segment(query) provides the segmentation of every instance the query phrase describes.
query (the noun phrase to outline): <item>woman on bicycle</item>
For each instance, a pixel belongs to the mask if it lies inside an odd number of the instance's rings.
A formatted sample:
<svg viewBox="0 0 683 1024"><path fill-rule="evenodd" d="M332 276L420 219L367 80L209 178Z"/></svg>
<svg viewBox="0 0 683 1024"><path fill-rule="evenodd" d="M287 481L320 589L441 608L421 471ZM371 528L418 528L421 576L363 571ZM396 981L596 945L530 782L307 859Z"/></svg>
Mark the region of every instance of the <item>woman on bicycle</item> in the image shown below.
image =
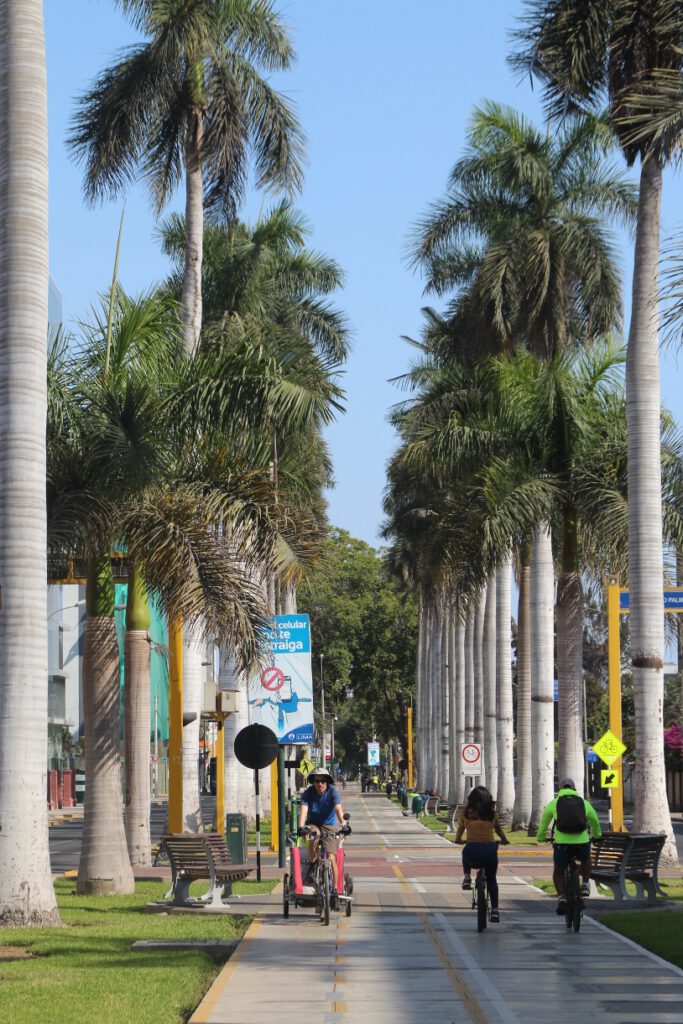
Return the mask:
<svg viewBox="0 0 683 1024"><path fill-rule="evenodd" d="M483 867L491 903L491 922L499 922L497 872L498 858L496 834L504 846L510 842L502 831L495 809L495 803L491 794L485 786L476 786L470 792L465 808L460 817L455 838L456 843L462 842L463 833L467 833L467 841L463 847L462 860L464 874L462 888L468 890L472 888L471 873L472 868Z"/></svg>
<svg viewBox="0 0 683 1024"><path fill-rule="evenodd" d="M321 766L310 773L308 779L311 784L302 792L299 822L299 830L308 824L317 827L309 845L309 860L312 866L316 861L318 842L322 842L324 848L328 853L332 868L335 892L337 891L338 873L336 856L339 844L336 834L336 829L344 829L350 831L344 820L341 796L333 781L332 776Z"/></svg>

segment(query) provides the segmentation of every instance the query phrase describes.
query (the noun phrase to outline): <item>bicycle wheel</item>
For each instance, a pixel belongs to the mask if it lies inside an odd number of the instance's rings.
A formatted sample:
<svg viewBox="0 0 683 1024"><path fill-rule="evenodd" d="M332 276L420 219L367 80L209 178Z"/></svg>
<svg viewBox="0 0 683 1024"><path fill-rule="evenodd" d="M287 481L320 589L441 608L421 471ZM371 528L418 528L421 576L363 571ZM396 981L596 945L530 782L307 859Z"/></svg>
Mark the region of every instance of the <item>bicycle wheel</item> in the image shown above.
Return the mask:
<svg viewBox="0 0 683 1024"><path fill-rule="evenodd" d="M578 933L581 925L581 901L579 896L574 902L572 923L573 931Z"/></svg>
<svg viewBox="0 0 683 1024"><path fill-rule="evenodd" d="M321 900L322 904L321 915L321 921L325 926L329 925L330 919L330 871L325 869L322 873L322 885Z"/></svg>
<svg viewBox="0 0 683 1024"><path fill-rule="evenodd" d="M487 926L487 897L484 879L482 875L478 875L476 881L477 903L477 917L478 933L484 931Z"/></svg>
<svg viewBox="0 0 683 1024"><path fill-rule="evenodd" d="M286 872L283 878L283 916L288 919L289 916L289 876Z"/></svg>

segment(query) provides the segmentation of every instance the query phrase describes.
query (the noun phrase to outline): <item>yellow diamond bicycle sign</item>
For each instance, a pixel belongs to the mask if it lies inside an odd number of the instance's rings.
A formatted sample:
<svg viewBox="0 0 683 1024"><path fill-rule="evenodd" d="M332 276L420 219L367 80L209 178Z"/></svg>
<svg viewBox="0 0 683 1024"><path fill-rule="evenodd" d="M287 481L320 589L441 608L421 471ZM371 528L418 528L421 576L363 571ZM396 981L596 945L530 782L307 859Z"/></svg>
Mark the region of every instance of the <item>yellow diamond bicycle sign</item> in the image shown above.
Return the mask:
<svg viewBox="0 0 683 1024"><path fill-rule="evenodd" d="M605 764L609 767L627 750L626 746L608 729L600 738L597 742L592 745L594 750Z"/></svg>

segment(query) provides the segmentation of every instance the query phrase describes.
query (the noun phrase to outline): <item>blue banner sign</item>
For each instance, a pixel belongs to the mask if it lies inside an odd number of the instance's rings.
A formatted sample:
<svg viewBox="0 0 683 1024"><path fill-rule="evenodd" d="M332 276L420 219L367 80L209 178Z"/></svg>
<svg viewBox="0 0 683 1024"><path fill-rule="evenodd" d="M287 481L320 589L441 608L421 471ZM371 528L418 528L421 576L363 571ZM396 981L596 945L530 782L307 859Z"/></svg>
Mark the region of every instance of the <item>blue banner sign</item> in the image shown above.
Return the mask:
<svg viewBox="0 0 683 1024"><path fill-rule="evenodd" d="M683 613L683 588L666 588L663 595L665 612L679 612ZM619 598L619 606L621 612L630 611L630 591L620 591Z"/></svg>
<svg viewBox="0 0 683 1024"><path fill-rule="evenodd" d="M282 744L300 744L311 742L313 738L313 706L310 628L309 616L298 614L275 616L265 638L268 655L267 663L248 684L250 722L265 725L274 731Z"/></svg>

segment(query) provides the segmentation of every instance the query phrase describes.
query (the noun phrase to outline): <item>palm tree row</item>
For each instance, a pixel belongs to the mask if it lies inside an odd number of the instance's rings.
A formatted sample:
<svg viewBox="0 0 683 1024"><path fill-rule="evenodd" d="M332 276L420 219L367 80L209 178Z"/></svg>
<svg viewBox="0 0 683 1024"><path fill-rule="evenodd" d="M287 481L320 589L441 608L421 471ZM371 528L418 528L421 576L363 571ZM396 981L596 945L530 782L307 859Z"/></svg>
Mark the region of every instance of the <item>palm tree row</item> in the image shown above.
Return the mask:
<svg viewBox="0 0 683 1024"><path fill-rule="evenodd" d="M413 253L434 293L454 292L444 315L427 309L421 360L405 380L416 394L394 414L402 442L390 471L388 534L417 549L411 558L425 607L418 677L423 726L417 729L425 782L460 800L463 786L439 741L452 707L451 736L485 742L484 778L497 795L502 816L533 829L553 786L554 568L558 564L556 621L560 773L582 781L581 693L583 626L583 583L625 566L625 409L615 373L624 356L614 344L601 342L592 354L576 354L620 326L620 291L607 220L632 220L636 204L632 188L603 158L611 140L606 122L593 116L576 118L552 136L540 133L513 111L490 104L474 114L467 153L452 169L449 195L419 225ZM512 744L509 593L510 559L515 551L519 569L517 800L510 791ZM669 515L670 530L678 529L678 508Z"/></svg>
<svg viewBox="0 0 683 1024"><path fill-rule="evenodd" d="M293 191L301 181L302 134L293 112L262 75L291 65L293 53L285 26L269 2L250 0L196 4L119 0L119 5L147 39L104 72L80 104L69 141L85 166L85 192L90 200L116 195L137 176L148 180L159 212L182 178L186 193L185 219L168 223L164 243L182 271L159 292L133 301L114 285L103 310L82 331L76 358L59 341L50 354L48 505L50 554L84 556L88 565L84 692L89 783L79 888L83 892L124 891L133 883L130 862L149 855L146 784L149 737L147 601L151 600L189 626L189 647L210 638L225 645L221 668L246 670L258 655L257 635L276 604L292 600L297 578L315 556L324 521L322 487L330 480L331 464L319 431L343 405L336 374L346 352L348 328L326 298L342 281L335 263L305 249L306 224L284 203L251 229L235 219L251 160L259 185ZM9 59L2 63L7 86L36 106L23 119L35 126L33 151L24 147L36 170L18 168L31 193L37 226L14 236L44 238L39 179L45 172L45 88L40 5L3 0ZM46 847L23 822L43 823L45 812L21 796L21 809L11 801L11 775L2 773L2 818L11 802L12 840L3 844L1 914L17 923L56 920ZM118 783L118 656L113 629L113 590L109 551L124 546L129 566L126 651L127 845L124 839ZM44 579L45 521L38 556L7 534L13 549L22 552L22 589L33 602L32 620L45 620L30 583L35 569ZM45 736L44 700L28 714L4 717L19 738ZM46 252L34 246L26 279L34 296L47 292L34 278L47 270ZM16 504L17 524L39 523L40 496ZM11 670L6 679L36 678L36 691L44 692L44 672ZM35 348L45 344L45 310L36 306ZM23 295L17 308L12 293L1 313L34 308ZM30 419L42 433L41 406L33 402ZM46 758L38 749L31 763L41 778ZM8 120L5 153L16 152ZM30 463L40 476L42 460L33 452ZM13 208L25 209L20 200L7 194ZM4 650L17 649L13 634ZM14 749L2 740L3 757ZM37 374L44 401L44 374ZM205 230L205 207L213 220ZM187 751L198 747L187 735Z"/></svg>

